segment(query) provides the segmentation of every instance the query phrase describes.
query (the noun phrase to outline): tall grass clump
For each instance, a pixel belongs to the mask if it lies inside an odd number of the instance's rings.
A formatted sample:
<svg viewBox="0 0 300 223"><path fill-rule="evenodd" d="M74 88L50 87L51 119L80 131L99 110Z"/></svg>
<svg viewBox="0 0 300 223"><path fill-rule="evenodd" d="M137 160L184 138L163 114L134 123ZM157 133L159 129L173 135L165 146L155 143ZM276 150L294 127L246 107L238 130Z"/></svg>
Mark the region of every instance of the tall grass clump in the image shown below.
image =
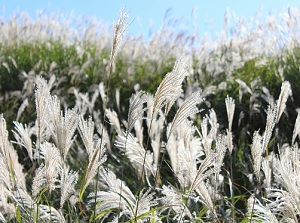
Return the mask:
<svg viewBox="0 0 300 223"><path fill-rule="evenodd" d="M0 32L0 185L0 222L221 222L298 222L300 202L299 191L299 144L300 129L298 72L299 68L299 16L298 9L289 8L288 12L263 18L258 15L249 21L232 17L226 12L224 29L217 36L200 39L198 35L172 29L179 21L171 20L146 41L141 37L125 36L130 23L127 12L123 9L111 30L93 20L79 21L77 27L60 18L41 15L39 20L33 21L25 14L16 15L5 21L1 21Z"/></svg>

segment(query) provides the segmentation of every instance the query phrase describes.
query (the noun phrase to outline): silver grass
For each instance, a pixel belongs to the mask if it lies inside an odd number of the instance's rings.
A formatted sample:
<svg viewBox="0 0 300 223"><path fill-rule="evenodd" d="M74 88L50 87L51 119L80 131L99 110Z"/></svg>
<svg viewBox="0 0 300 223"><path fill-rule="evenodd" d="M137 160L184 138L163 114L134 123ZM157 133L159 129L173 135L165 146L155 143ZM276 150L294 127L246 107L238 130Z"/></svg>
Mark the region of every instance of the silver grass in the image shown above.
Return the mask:
<svg viewBox="0 0 300 223"><path fill-rule="evenodd" d="M102 139L98 139L98 142L96 142L95 147L90 157L89 156L89 161L86 173L84 179L84 185L82 189L82 192L85 191L86 187L90 184L92 180L98 172L102 167L102 166L106 160L105 149L105 144L106 143L102 142ZM83 194L79 195L82 196L82 195Z"/></svg>
<svg viewBox="0 0 300 223"><path fill-rule="evenodd" d="M59 186L61 191L60 202L60 208L62 208L65 201L74 193L75 193L75 188L74 188L78 180L78 176L77 172L72 171L67 165L63 165L63 168L61 168L60 177L60 184Z"/></svg>
<svg viewBox="0 0 300 223"><path fill-rule="evenodd" d="M6 125L6 122L3 116L3 114L0 114L0 146L0 155L6 158L7 160L9 157L9 152L10 144L8 138L8 133Z"/></svg>
<svg viewBox="0 0 300 223"><path fill-rule="evenodd" d="M0 211L0 221L6 223L6 221L4 217Z"/></svg>
<svg viewBox="0 0 300 223"><path fill-rule="evenodd" d="M141 191L135 205L135 215L133 219L132 217L132 220L138 217L150 212L152 207L156 206L158 204L157 200L154 199L154 193L150 193L151 189L146 190L145 192ZM143 220L139 220L136 222L154 221L155 219L155 222L160 222L160 218L157 217L155 212L150 213L152 214L148 214L142 217Z"/></svg>
<svg viewBox="0 0 300 223"><path fill-rule="evenodd" d="M251 222L262 223L277 223L279 222L276 217L276 216L268 207L263 205L258 199L254 199L253 197L250 197L248 200L247 204L248 208L248 212L249 214L248 219L251 219Z"/></svg>
<svg viewBox="0 0 300 223"><path fill-rule="evenodd" d="M221 171L221 166L222 166L225 155L226 149L227 149L226 142L226 137L221 135L217 138L216 142L216 146L215 151L216 155L215 168L215 172L218 173Z"/></svg>
<svg viewBox="0 0 300 223"><path fill-rule="evenodd" d="M264 174L265 178L264 183L264 187L266 190L266 191L267 196L270 191L271 187L272 174L272 170L270 166L270 160L269 162L268 158L264 157L262 161L262 163L261 168Z"/></svg>
<svg viewBox="0 0 300 223"><path fill-rule="evenodd" d="M205 158L201 163L193 179L193 181L191 185L190 190L193 191L197 188L199 184L203 183L204 180L210 175L216 171L214 170L216 169L212 168L215 164L215 160L216 156L214 153L210 153L212 154L206 156Z"/></svg>
<svg viewBox="0 0 300 223"><path fill-rule="evenodd" d="M116 104L119 111L120 111L120 90L118 89L116 89L115 96Z"/></svg>
<svg viewBox="0 0 300 223"><path fill-rule="evenodd" d="M41 157L44 161L44 168L41 169L41 175L43 172L44 176L43 176L46 180L46 185L50 192L54 190L56 187L56 183L57 183L60 170L62 163L62 157L61 157L59 149L52 144L47 142L41 145Z"/></svg>
<svg viewBox="0 0 300 223"><path fill-rule="evenodd" d="M47 223L47 222L60 223L65 223L66 221L62 213L54 208L54 207L46 205L39 205L38 207L39 211L38 222Z"/></svg>
<svg viewBox="0 0 300 223"><path fill-rule="evenodd" d="M8 189L12 189L13 186L17 186L23 188L25 188L25 176L23 172L23 168L21 164L19 163L18 158L17 152L15 150L12 146L8 139L8 133L6 127L6 122L1 113L0 115L0 165L1 169L0 174L5 178L0 178L0 183L2 179L4 184L6 184Z"/></svg>
<svg viewBox="0 0 300 223"><path fill-rule="evenodd" d="M122 39L125 32L129 25L128 20L128 13L123 9L121 9L118 20L114 24L114 30L112 44L112 48L110 56L110 61L109 68L110 70L114 62L115 58L119 51L120 47L122 44ZM110 75L110 72L107 72L108 75ZM108 76L107 76L108 78L110 77Z"/></svg>
<svg viewBox="0 0 300 223"><path fill-rule="evenodd" d="M295 197L287 191L279 189L273 189L269 196L268 196L270 201L267 204L269 209L274 213L275 213L279 216L280 216L283 222L298 222L297 216L299 212L299 201L297 197Z"/></svg>
<svg viewBox="0 0 300 223"><path fill-rule="evenodd" d="M28 105L29 105L28 100L28 98L26 98L22 103L18 110L16 120L17 122L25 110Z"/></svg>
<svg viewBox="0 0 300 223"><path fill-rule="evenodd" d="M219 126L218 122L217 121L217 116L214 110L215 109L211 109L209 113L209 115L207 115L208 120L211 126L211 128L209 134L210 137L215 140L217 138L217 134Z"/></svg>
<svg viewBox="0 0 300 223"><path fill-rule="evenodd" d="M191 116L199 112L199 110L197 107L197 105L201 103L203 100L203 98L201 96L201 92L199 91L192 93L182 104L177 111L174 117L170 127L167 132L168 137L169 139L170 134L186 119Z"/></svg>
<svg viewBox="0 0 300 223"><path fill-rule="evenodd" d="M23 171L23 166L18 162L19 158L16 150L11 146L9 152L9 158L7 161L8 166L9 164L9 169L11 177L11 181L14 182L14 186L16 186L19 188L26 188L26 186L25 175Z"/></svg>
<svg viewBox="0 0 300 223"><path fill-rule="evenodd" d="M227 97L225 100L227 114L228 120L228 126L229 132L231 132L233 119L235 107L235 103L234 99L228 96Z"/></svg>
<svg viewBox="0 0 300 223"><path fill-rule="evenodd" d="M153 103L154 99L152 95L148 93L147 103L147 107L148 107L146 123L148 128L150 131L149 136L150 134L151 144L152 142L154 143L154 147L152 147L153 151L154 159L154 163L155 169L158 165L159 157L161 148L161 144L162 140L161 140L163 129L164 131L164 116L162 111L160 108L157 113L160 114L152 120ZM137 137L140 134L144 134L141 132L137 133ZM140 137L137 138L141 138L141 135Z"/></svg>
<svg viewBox="0 0 300 223"><path fill-rule="evenodd" d="M197 164L203 161L199 157L203 155L203 151L201 149L199 139L193 136L194 131L193 127L190 122L184 121L178 127L170 136L166 146L167 151L171 161L172 170L183 188L184 188L192 184L193 178L196 174L197 170Z"/></svg>
<svg viewBox="0 0 300 223"><path fill-rule="evenodd" d="M292 96L292 92L290 83L287 81L285 81L282 83L281 90L279 97L277 101L277 113L276 122L277 124L279 120L286 107L286 102L289 96L293 97Z"/></svg>
<svg viewBox="0 0 300 223"><path fill-rule="evenodd" d="M16 211L15 204L9 201L14 199L14 198L13 194L11 192L1 185L1 182L0 184L0 214L4 214L6 216L6 220L10 220L15 217ZM4 216L0 216L0 223L2 219L3 222L6 222Z"/></svg>
<svg viewBox="0 0 300 223"><path fill-rule="evenodd" d="M123 133L122 135L118 135L116 139L115 144L118 148L122 150L129 159L139 175L142 177L144 177L140 175L143 173L147 175L146 176L147 180L150 174L154 175L153 164L153 154L146 152L145 148L137 140L132 134Z"/></svg>
<svg viewBox="0 0 300 223"><path fill-rule="evenodd" d="M47 182L45 175L46 175L45 165L43 163L38 167L40 168L36 169L34 179L33 177L32 188L32 194L33 198L37 198L37 197L42 189L45 188L46 188Z"/></svg>
<svg viewBox="0 0 300 223"><path fill-rule="evenodd" d="M35 100L37 117L36 120L36 128L37 142L35 150L35 157L39 158L40 144L45 140L46 136L47 126L45 121L47 121L49 117L48 118L49 115L47 107L47 103L50 99L50 90L45 80L39 77L38 77L36 81Z"/></svg>
<svg viewBox="0 0 300 223"><path fill-rule="evenodd" d="M197 171L197 168L196 157L194 157L192 153L191 148L186 148L184 145L184 141L182 140L178 140L177 143L177 164L176 163L177 169L172 170L175 172L176 176L182 187L183 188L184 188L192 184L193 180L193 176L195 176ZM176 149L176 148L172 148L175 149Z"/></svg>
<svg viewBox="0 0 300 223"><path fill-rule="evenodd" d="M275 159L274 162L274 166L276 166L276 169L274 171L274 177L276 182L279 183L282 188L292 197L290 202L292 202L296 203L296 207L300 207L300 194L299 190L300 178L299 180L300 176L299 172L300 170L299 164L300 166L299 157L300 157L299 153L299 149L297 145L297 143L295 146L291 148L287 147L284 152L280 156L280 157Z"/></svg>
<svg viewBox="0 0 300 223"><path fill-rule="evenodd" d="M186 216L190 219L193 219L193 217L189 210L189 208L185 206L184 199L185 199L183 194L175 188L170 185L169 186L163 185L162 188L161 192L164 196L160 198L159 199L163 206L166 206L166 208L173 210L176 214L174 218L174 220L178 220Z"/></svg>
<svg viewBox="0 0 300 223"><path fill-rule="evenodd" d="M52 121L53 125L52 134L54 141L57 147L60 151L64 160L65 160L69 150L72 144L75 139L74 133L77 128L78 120L78 115L76 111L74 110L65 110L64 115L60 110L58 107L58 112L53 112Z"/></svg>
<svg viewBox="0 0 300 223"><path fill-rule="evenodd" d="M135 124L137 120L142 119L146 110L143 106L147 101L148 97L146 93L142 91L140 91L135 94L132 95L130 99L130 102L128 114L128 123L127 132L131 132L131 131Z"/></svg>
<svg viewBox="0 0 300 223"><path fill-rule="evenodd" d="M89 110L89 105L85 102L88 101L87 96L88 95L85 95L77 91L79 90L75 89L73 91L74 96L75 94L76 99L74 108L78 111L81 116L84 116L87 112L88 108Z"/></svg>
<svg viewBox="0 0 300 223"><path fill-rule="evenodd" d="M254 172L258 180L259 178L260 180L260 172L262 157L263 152L264 152L262 143L263 139L263 138L259 133L258 131L255 131L253 135L253 141L251 146L251 150L253 165Z"/></svg>
<svg viewBox="0 0 300 223"><path fill-rule="evenodd" d="M106 146L109 151L111 151L111 146L110 137L106 128L100 123L99 122L97 129L98 134L99 134Z"/></svg>
<svg viewBox="0 0 300 223"><path fill-rule="evenodd" d="M21 123L17 122L14 122L15 128L16 131L12 130L14 136L16 140L16 142L15 143L25 148L31 161L33 161L33 150L31 137L32 133L30 126L29 129L25 123L24 127Z"/></svg>
<svg viewBox="0 0 300 223"><path fill-rule="evenodd" d="M106 116L109 120L109 124L116 129L117 134L121 134L122 132L120 124L117 113L114 111L110 109L106 109L105 114Z"/></svg>
<svg viewBox="0 0 300 223"><path fill-rule="evenodd" d="M88 121L84 120L84 118L82 117L80 117L78 126L79 128L79 132L83 142L88 154L89 158L90 161L94 150L94 139L93 141L94 135L94 122L93 122L91 117L89 117Z"/></svg>
<svg viewBox="0 0 300 223"><path fill-rule="evenodd" d="M277 106L274 104L272 104L268 106L267 113L267 117L265 130L263 136L263 141L262 145L263 151L266 151L268 144L271 138L274 127L276 122L277 116Z"/></svg>
<svg viewBox="0 0 300 223"><path fill-rule="evenodd" d="M251 94L252 95L253 93L249 86L243 81L241 79L237 78L235 81L240 85L239 92L239 101L242 102L242 98L243 96L246 92Z"/></svg>
<svg viewBox="0 0 300 223"><path fill-rule="evenodd" d="M232 154L233 148L233 135L231 131L227 130L226 133L226 146L227 146L230 153L231 154Z"/></svg>
<svg viewBox="0 0 300 223"><path fill-rule="evenodd" d="M298 135L299 138L300 134L300 112L298 111L297 117L295 123L293 132L292 141L292 146L295 142L295 140Z"/></svg>
<svg viewBox="0 0 300 223"><path fill-rule="evenodd" d="M112 171L108 170L102 170L100 173L101 182L103 182L105 191L98 191L96 195L98 204L96 208L98 214L102 212L108 211L115 208L120 209L120 216L124 215L133 218L135 215L134 208L136 203L136 199L131 191L126 185L126 184L119 179L117 179L115 175ZM94 203L94 199L95 194L93 192L88 196L91 197Z"/></svg>
<svg viewBox="0 0 300 223"><path fill-rule="evenodd" d="M98 89L103 103L104 102L107 100L107 96L105 92L105 87L103 82L102 82L98 85Z"/></svg>
<svg viewBox="0 0 300 223"><path fill-rule="evenodd" d="M13 193L9 195L11 199L13 199L14 200L16 205L20 208L22 212L26 213L26 215L30 214L32 214L28 212L28 209L32 209L36 208L36 206L35 202L30 195L25 189L18 188L18 189L12 192ZM33 215L32 218L33 220Z"/></svg>
<svg viewBox="0 0 300 223"><path fill-rule="evenodd" d="M186 76L188 75L186 63L185 59L182 58L177 60L172 71L172 72L167 73L166 75L158 87L154 97L153 108L152 112L151 119L154 119L158 113L159 110L165 106L165 115L167 115L172 106L177 99L180 95L182 91L182 83Z"/></svg>
<svg viewBox="0 0 300 223"><path fill-rule="evenodd" d="M59 151L53 144L46 142L41 145L41 157L44 161L36 171L35 176L33 179L32 192L33 196L36 197L42 189L47 188L48 188L50 192L54 190L57 186L56 184L58 180L58 177L61 166L62 159Z"/></svg>
<svg viewBox="0 0 300 223"><path fill-rule="evenodd" d="M136 120L134 124L134 128L136 135L137 138L140 143L143 143L144 137L144 131L143 124L143 120ZM160 137L157 137L153 140L152 138L151 141L152 144L152 141L154 141L158 143L159 145L158 138ZM153 149L155 152L156 150L157 149ZM157 151L159 151L159 147L158 149Z"/></svg>
<svg viewBox="0 0 300 223"><path fill-rule="evenodd" d="M0 156L0 186L3 187L7 188L9 191L13 189L14 185L13 180L9 166L5 157L4 156Z"/></svg>
<svg viewBox="0 0 300 223"><path fill-rule="evenodd" d="M212 135L208 135L208 118L206 117L204 117L201 123L201 132L196 128L197 131L200 137L201 143L201 145L205 154L208 155L212 152L212 143L214 139L210 136Z"/></svg>
<svg viewBox="0 0 300 223"><path fill-rule="evenodd" d="M202 181L200 182L199 182L195 188L196 193L200 196L200 201L213 213L213 217L215 217L217 216L216 211L214 207L213 201L211 196L207 187L207 184Z"/></svg>

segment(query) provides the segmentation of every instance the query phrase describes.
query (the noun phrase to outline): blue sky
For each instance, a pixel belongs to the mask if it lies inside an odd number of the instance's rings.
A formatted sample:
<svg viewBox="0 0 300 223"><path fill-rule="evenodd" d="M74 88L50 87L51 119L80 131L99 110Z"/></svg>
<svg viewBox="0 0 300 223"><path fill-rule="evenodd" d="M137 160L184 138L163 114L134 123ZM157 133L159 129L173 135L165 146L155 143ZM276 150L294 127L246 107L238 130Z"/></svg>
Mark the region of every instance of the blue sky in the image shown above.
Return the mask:
<svg viewBox="0 0 300 223"><path fill-rule="evenodd" d="M33 18L36 14L37 10L44 10L46 13L57 12L63 13L67 15L71 13L77 16L92 16L104 21L105 23L110 24L117 18L120 8L125 7L129 12L130 18L134 20L127 32L128 34L137 35L143 34L144 36L148 35L151 26L154 33L162 26L167 10L170 9L168 15L171 18L175 18L182 19L184 28L191 30L193 25L197 28L200 34L208 33L213 34L221 30L223 26L224 16L227 8L239 17L251 18L258 10L265 16L270 12L274 13L286 10L288 6L295 7L300 7L300 0L289 0L285 1L279 0L224 0L209 0L205 1L195 0L152 0L148 1L138 0L86 0L82 1L70 0L38 0L5 0L0 2L1 11L0 15L7 19L11 16L13 12L27 11ZM193 8L195 13L192 17Z"/></svg>

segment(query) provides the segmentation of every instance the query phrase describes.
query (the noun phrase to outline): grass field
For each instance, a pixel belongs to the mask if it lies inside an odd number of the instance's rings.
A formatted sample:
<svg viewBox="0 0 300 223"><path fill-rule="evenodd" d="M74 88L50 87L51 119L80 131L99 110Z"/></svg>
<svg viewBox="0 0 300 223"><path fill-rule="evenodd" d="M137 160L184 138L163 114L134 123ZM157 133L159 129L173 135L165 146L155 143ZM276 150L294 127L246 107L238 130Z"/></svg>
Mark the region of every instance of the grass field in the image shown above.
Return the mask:
<svg viewBox="0 0 300 223"><path fill-rule="evenodd" d="M23 13L4 21L0 21L0 208L0 222L219 222L300 222L300 151L298 147L300 131L300 83L299 10L291 8L286 12L248 21L235 18L232 24L226 24L217 36L200 38L197 34L177 33L172 27L177 21L170 23L146 40L141 37L126 36L130 21L126 11L122 10L111 29L95 21L64 21L57 15L46 15L34 21Z"/></svg>

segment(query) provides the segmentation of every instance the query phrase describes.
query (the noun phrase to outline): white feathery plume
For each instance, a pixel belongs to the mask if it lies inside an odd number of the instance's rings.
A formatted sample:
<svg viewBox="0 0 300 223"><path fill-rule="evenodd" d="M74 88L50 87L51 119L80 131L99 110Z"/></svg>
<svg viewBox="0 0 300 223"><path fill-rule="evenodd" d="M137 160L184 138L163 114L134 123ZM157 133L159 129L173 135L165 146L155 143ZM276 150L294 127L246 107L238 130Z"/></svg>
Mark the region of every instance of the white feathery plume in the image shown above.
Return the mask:
<svg viewBox="0 0 300 223"><path fill-rule="evenodd" d="M298 135L299 138L300 134L300 111L298 111L297 117L295 123L293 132L292 141L292 146L295 142L295 140Z"/></svg>
<svg viewBox="0 0 300 223"><path fill-rule="evenodd" d="M78 175L77 172L72 171L67 165L64 165L60 173L60 186L59 186L61 190L60 207L61 208L62 208L64 203L68 198L71 194L75 192L75 188L74 188L76 184L78 179Z"/></svg>
<svg viewBox="0 0 300 223"><path fill-rule="evenodd" d="M279 97L277 101L277 114L276 123L278 123L280 118L286 107L286 102L289 96L293 97L292 96L292 92L290 83L287 81L285 81L282 83L281 90Z"/></svg>
<svg viewBox="0 0 300 223"><path fill-rule="evenodd" d="M92 157L89 162L86 173L84 179L84 185L81 191L80 198L82 198L83 194L83 193L88 185L92 182L91 181L97 173L99 169L101 169L104 162L106 161L105 150L103 146L100 147L101 143L101 139L99 139L99 141L93 153Z"/></svg>
<svg viewBox="0 0 300 223"><path fill-rule="evenodd" d="M103 82L102 82L98 85L98 89L103 103L104 102L105 102L107 98L105 91L105 87Z"/></svg>
<svg viewBox="0 0 300 223"><path fill-rule="evenodd" d="M217 216L216 211L214 207L213 201L211 196L207 187L207 184L204 183L204 181L202 181L198 183L195 189L195 190L200 197L200 201L213 213L213 216Z"/></svg>
<svg viewBox="0 0 300 223"><path fill-rule="evenodd" d="M277 113L277 106L274 104L270 104L268 107L267 114L267 118L265 130L263 136L263 142L262 144L263 152L266 151L268 144L271 138L274 127L276 123Z"/></svg>
<svg viewBox="0 0 300 223"><path fill-rule="evenodd" d="M255 131L253 135L253 140L251 148L251 151L253 163L253 167L255 175L256 175L257 179L260 179L260 172L262 157L263 152L264 152L262 143L263 139L263 138L259 133L258 131Z"/></svg>
<svg viewBox="0 0 300 223"><path fill-rule="evenodd" d="M21 123L17 122L14 122L15 128L16 131L12 130L14 136L16 140L16 142L15 143L19 145L24 147L27 151L29 157L33 162L33 153L32 142L31 138L32 132L30 126L29 129L25 123L24 127Z"/></svg>
<svg viewBox="0 0 300 223"><path fill-rule="evenodd" d="M47 181L46 180L46 173L44 164L43 163L38 167L40 168L36 169L34 179L33 177L32 190L32 194L33 198L37 198L37 195L38 197L40 191L44 188L46 188Z"/></svg>
<svg viewBox="0 0 300 223"><path fill-rule="evenodd" d="M94 134L94 122L93 122L91 117L89 117L88 121L84 120L84 118L82 117L80 117L78 126L79 128L79 132L83 142L88 154L90 160L94 149L94 142L93 138Z"/></svg>
<svg viewBox="0 0 300 223"><path fill-rule="evenodd" d="M15 197L14 197L12 192L4 186L0 180L0 210L1 208L0 214L3 214L9 218L9 216L15 216L16 210L15 204L11 202L11 200L15 200ZM1 221L1 215L0 217L0 223ZM3 222L7 222L5 221L3 220ZM2 177L1 174L0 177ZM1 169L0 170L1 173ZM3 180L5 180L4 178ZM1 168L1 165L0 167ZM4 219L4 216L3 217Z"/></svg>
<svg viewBox="0 0 300 223"><path fill-rule="evenodd" d="M106 185L106 191L99 191L97 194L97 202L99 202L99 205L97 205L97 211L98 213L112 209L121 209L120 216L124 215L128 217L132 220L137 217L144 216L136 222L144 222L144 220L149 218L153 220L157 218L150 213L149 214L150 209L158 203L153 199L153 195L149 190L144 193L140 193L139 199L136 199L131 190L127 187L125 183L120 180L116 178L115 174L112 171L108 170L106 171L101 171L101 181ZM92 193L90 197L95 197Z"/></svg>
<svg viewBox="0 0 300 223"><path fill-rule="evenodd" d="M209 115L207 115L208 120L211 126L210 132L209 133L209 137L210 135L211 139L216 140L217 136L217 132L218 132L219 125L217 121L217 116L214 110L215 109L211 109L209 113Z"/></svg>
<svg viewBox="0 0 300 223"><path fill-rule="evenodd" d="M221 135L217 137L216 143L216 147L215 149L216 155L215 172L218 173L221 171L221 167L223 163L223 161L227 147L226 146L226 137Z"/></svg>
<svg viewBox="0 0 300 223"><path fill-rule="evenodd" d="M167 73L166 75L158 87L154 97L153 108L151 118L151 120L155 118L158 113L159 110L166 106L165 109L165 115L167 115L172 106L177 99L180 95L182 91L182 83L185 78L188 74L185 59L182 58L177 60L172 71L172 72Z"/></svg>
<svg viewBox="0 0 300 223"><path fill-rule="evenodd" d="M39 177L44 177L46 181L46 185L50 192L54 190L56 188L56 184L57 180L61 167L62 157L61 157L59 149L54 146L53 144L46 142L41 145L41 158L44 159L44 165L40 168L38 169L38 173L35 178L40 181L43 182L43 180ZM44 188L40 188L39 191L42 189Z"/></svg>
<svg viewBox="0 0 300 223"><path fill-rule="evenodd" d="M215 169L210 169L211 167L215 165L215 161L216 155L215 153L211 153L211 154L206 156L206 157L201 163L201 164L198 169L195 176L193 176L193 181L191 185L190 190L193 191L197 188L199 184L205 180L208 176L214 172L215 172Z"/></svg>
<svg viewBox="0 0 300 223"><path fill-rule="evenodd" d="M0 211L0 221L5 223L6 221L4 217Z"/></svg>
<svg viewBox="0 0 300 223"><path fill-rule="evenodd" d="M140 91L135 94L132 95L130 99L130 102L128 114L128 123L127 132L130 132L134 126L136 121L143 118L144 113L146 110L143 106L147 101L148 97L146 93L142 91Z"/></svg>
<svg viewBox="0 0 300 223"><path fill-rule="evenodd" d="M97 128L97 131L101 138L102 138L103 142L107 143L106 144L107 149L110 151L111 151L111 146L110 137L106 128L100 123L99 124Z"/></svg>
<svg viewBox="0 0 300 223"><path fill-rule="evenodd" d="M207 157L212 151L212 147L213 137L212 139L211 134L208 134L208 118L206 117L204 117L201 123L201 132L196 128L197 131L200 137L202 146L204 151Z"/></svg>
<svg viewBox="0 0 300 223"><path fill-rule="evenodd" d="M189 210L186 206L183 200L184 198L182 193L175 188L170 185L168 186L164 185L163 184L161 193L164 195L163 197L159 198L159 200L162 204L162 205L167 207L168 209L172 209L176 214L174 218L174 220L178 220L181 218L186 216L190 218L191 219L193 219L193 217Z"/></svg>
<svg viewBox="0 0 300 223"><path fill-rule="evenodd" d="M50 92L50 90L45 80L39 77L36 80L35 100L37 117L36 120L36 129L37 141L35 150L35 157L39 158L39 152L41 143L43 142L46 137L47 126L45 120L46 122L49 118L49 114L48 110L47 105L51 97Z"/></svg>
<svg viewBox="0 0 300 223"><path fill-rule="evenodd" d="M8 138L8 133L6 125L6 122L3 116L3 114L0 114L0 147L0 155L6 158L7 161L9 157L9 154L10 144Z"/></svg>
<svg viewBox="0 0 300 223"><path fill-rule="evenodd" d="M243 94L245 94L247 92L251 94L252 95L253 93L251 89L249 87L245 82L238 78L235 81L240 85L239 92L239 100L241 103L242 99Z"/></svg>
<svg viewBox="0 0 300 223"><path fill-rule="evenodd" d="M132 219L142 216L144 217L141 219L144 219L150 221L160 222L160 218L157 217L155 212L151 213L149 213L152 206L153 207L157 205L158 203L154 198L154 193L150 193L151 189L146 190L148 191L143 192L143 189L140 193L137 201L135 205L135 215ZM137 222L144 222L144 220L138 220ZM145 215L146 213L148 213L150 214Z"/></svg>
<svg viewBox="0 0 300 223"><path fill-rule="evenodd" d="M99 169L106 160L105 151L105 147L106 143L104 138L100 138L96 141L95 142L93 138L94 134L94 123L90 117L88 121L85 121L82 116L79 121L79 131L84 144L88 154L89 159L89 163L84 178L84 183L82 188L81 189L79 197L81 199L86 188L90 183L93 178L97 173Z"/></svg>
<svg viewBox="0 0 300 223"><path fill-rule="evenodd" d="M194 157L190 148L186 148L184 145L184 141L182 140L177 140L177 148L172 148L177 150L177 160L178 163L176 164L177 168L178 169L174 169L176 176L182 187L183 188L185 188L193 183L193 176L195 176L197 172L197 168L196 157Z"/></svg>
<svg viewBox="0 0 300 223"><path fill-rule="evenodd" d="M7 188L10 192L11 190L12 192L14 185L10 169L8 164L7 161L6 157L2 156L2 154L1 153L0 160L0 186L3 187Z"/></svg>
<svg viewBox="0 0 300 223"><path fill-rule="evenodd" d="M76 111L74 110L68 110L70 109L65 110L64 115L63 114L58 107L58 112L53 112L52 120L53 128L52 133L54 141L57 147L60 151L64 160L65 160L69 150L75 138L74 134L77 128L78 120L78 116Z"/></svg>
<svg viewBox="0 0 300 223"><path fill-rule="evenodd" d="M113 126L116 130L118 134L121 134L122 132L120 124L117 113L114 110L108 109L107 108L105 114L106 116L109 120L111 126Z"/></svg>
<svg viewBox="0 0 300 223"><path fill-rule="evenodd" d="M177 111L175 115L171 124L170 128L168 128L167 135L169 139L171 133L185 120L190 116L195 114L199 112L199 110L197 107L197 105L201 103L203 100L201 96L201 92L199 91L197 91L190 95L182 104Z"/></svg>
<svg viewBox="0 0 300 223"><path fill-rule="evenodd" d="M28 98L26 98L22 103L18 110L17 114L16 121L18 121L22 114L25 110L28 105L29 105L28 100Z"/></svg>
<svg viewBox="0 0 300 223"><path fill-rule="evenodd" d="M129 25L128 20L128 13L123 9L121 9L119 16L118 21L114 23L114 30L112 44L112 48L110 58L109 69L110 69L114 62L115 58L119 51L120 47L122 44L122 39L125 32ZM107 72L108 76L110 73L111 72ZM106 77L109 78L109 77L110 76Z"/></svg>
<svg viewBox="0 0 300 223"><path fill-rule="evenodd" d="M272 170L270 166L270 163L268 159L270 157L264 157L262 161L262 164L261 168L263 172L265 177L264 184L264 188L266 188L266 191L267 195L268 195L271 189L271 184Z"/></svg>
<svg viewBox="0 0 300 223"><path fill-rule="evenodd" d="M232 154L233 148L233 136L231 131L227 130L226 137L226 146L228 147L230 154Z"/></svg>
<svg viewBox="0 0 300 223"><path fill-rule="evenodd" d="M248 217L252 222L269 223L277 223L279 222L276 217L268 207L263 205L259 200L260 199L255 199L251 196L248 200L247 204L249 216Z"/></svg>
<svg viewBox="0 0 300 223"><path fill-rule="evenodd" d="M6 122L3 116L3 114L0 114L0 165L1 169L0 174L5 178L1 178L0 179L0 183L3 179L3 183L7 186L7 188L11 190L13 186L17 186L21 188L25 188L25 176L23 172L23 168L21 164L19 163L18 158L17 152L14 149L9 141L8 137L8 133L6 125Z"/></svg>
<svg viewBox="0 0 300 223"><path fill-rule="evenodd" d="M148 178L150 173L154 175L153 164L153 155L148 152L147 152L145 156L145 152L146 152L144 148L132 134L123 133L123 135L118 135L115 142L115 146L124 151L126 156L127 156L138 173L141 176L142 173L145 173L148 180Z"/></svg>
<svg viewBox="0 0 300 223"><path fill-rule="evenodd" d="M228 120L228 126L229 132L231 132L233 119L235 107L235 103L234 99L228 96L227 97L225 100L226 107Z"/></svg>
<svg viewBox="0 0 300 223"><path fill-rule="evenodd" d="M65 223L66 221L62 213L54 208L54 207L46 205L40 205L38 206L39 212L38 221L41 222L46 222L61 223Z"/></svg>
<svg viewBox="0 0 300 223"><path fill-rule="evenodd" d="M100 173L100 178L105 187L106 191L102 190L97 192L96 197L99 204L95 207L98 214L102 212L108 211L116 208L121 210L120 216L125 215L130 217L130 218L134 217L134 209L136 201L135 197L131 191L124 182L117 178L113 172L109 170L102 170ZM88 196L91 197L91 202L94 202L95 193L92 193Z"/></svg>
<svg viewBox="0 0 300 223"><path fill-rule="evenodd" d="M272 211L270 212L275 213L283 219L285 219L284 223L285 222L297 223L298 221L297 217L299 212L299 197L294 197L294 194L292 194L287 191L280 189L272 189L272 192L268 195L269 201L268 199L267 207Z"/></svg>

